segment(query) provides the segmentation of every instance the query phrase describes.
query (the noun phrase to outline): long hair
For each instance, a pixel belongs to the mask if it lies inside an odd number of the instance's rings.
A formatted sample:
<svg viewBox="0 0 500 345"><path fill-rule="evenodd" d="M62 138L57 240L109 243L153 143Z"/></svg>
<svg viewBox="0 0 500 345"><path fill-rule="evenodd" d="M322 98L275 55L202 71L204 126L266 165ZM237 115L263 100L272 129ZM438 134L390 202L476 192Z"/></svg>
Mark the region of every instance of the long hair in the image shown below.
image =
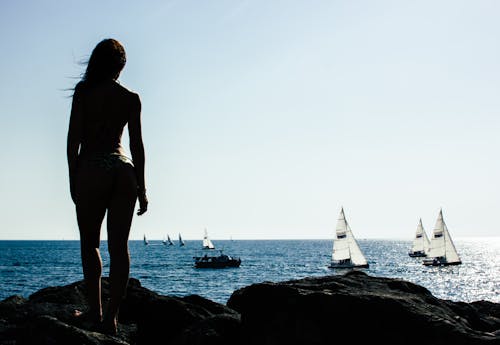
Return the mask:
<svg viewBox="0 0 500 345"><path fill-rule="evenodd" d="M109 38L99 42L93 50L87 64L87 67L81 81L88 85L94 85L104 81L117 79L120 73L124 67L126 62L126 56L124 48L117 40Z"/></svg>

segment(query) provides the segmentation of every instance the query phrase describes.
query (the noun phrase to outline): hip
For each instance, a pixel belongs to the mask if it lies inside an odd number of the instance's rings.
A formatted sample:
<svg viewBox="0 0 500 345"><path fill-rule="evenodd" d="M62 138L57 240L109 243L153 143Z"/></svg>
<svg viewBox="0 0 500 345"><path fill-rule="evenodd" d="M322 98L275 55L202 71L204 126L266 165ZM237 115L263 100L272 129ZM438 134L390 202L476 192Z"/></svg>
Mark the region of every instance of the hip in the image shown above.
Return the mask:
<svg viewBox="0 0 500 345"><path fill-rule="evenodd" d="M133 167L133 163L131 159L126 156L119 153L111 153L98 152L90 154L82 155L78 157L78 170L91 169L98 169L109 172L115 170Z"/></svg>

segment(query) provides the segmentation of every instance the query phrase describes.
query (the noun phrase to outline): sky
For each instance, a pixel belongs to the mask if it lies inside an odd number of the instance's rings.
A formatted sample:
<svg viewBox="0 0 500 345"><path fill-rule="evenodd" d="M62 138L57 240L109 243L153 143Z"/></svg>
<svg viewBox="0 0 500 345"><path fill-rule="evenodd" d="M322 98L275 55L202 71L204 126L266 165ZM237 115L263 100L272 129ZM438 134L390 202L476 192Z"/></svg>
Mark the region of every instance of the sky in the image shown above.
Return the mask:
<svg viewBox="0 0 500 345"><path fill-rule="evenodd" d="M420 217L427 232L431 233L441 207L452 237L500 236L500 117L500 2L492 0L372 1L300 0L96 1L6 0L0 2L0 160L3 164L0 170L0 239L78 239L76 216L69 193L66 156L66 140L72 89L85 69L83 63L100 40L111 37L120 41L127 51L127 64L118 81L141 96L149 211L133 220L130 239L176 237L201 240L205 227L212 239L333 239L336 222L342 206L356 238L412 239ZM124 133L124 144L128 150L128 134ZM107 238L104 223L101 238Z"/></svg>

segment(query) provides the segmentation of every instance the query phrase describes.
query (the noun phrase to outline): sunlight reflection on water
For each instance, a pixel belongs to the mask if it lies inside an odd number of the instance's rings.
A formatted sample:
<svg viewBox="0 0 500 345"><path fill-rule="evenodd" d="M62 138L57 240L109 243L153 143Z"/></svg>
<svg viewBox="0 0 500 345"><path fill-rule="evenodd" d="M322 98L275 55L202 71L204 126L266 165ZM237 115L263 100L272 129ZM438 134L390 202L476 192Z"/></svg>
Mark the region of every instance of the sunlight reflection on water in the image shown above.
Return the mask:
<svg viewBox="0 0 500 345"><path fill-rule="evenodd" d="M217 270L200 270L193 267L193 256L200 253L201 241L186 241L186 247L163 246L160 241L154 245L143 246L142 241L131 241L130 248L132 262L131 276L140 279L142 285L161 294L180 295L198 294L224 304L234 290L255 283L265 281L281 281L306 277L341 274L328 268L332 247L331 240L219 241L213 243L227 254L242 257L241 268ZM458 266L440 267L423 266L420 259L407 256L411 241L379 240L370 239L358 241L371 267L364 271L370 275L405 279L426 287L438 298L469 302L482 299L500 303L500 238L458 238L455 243L463 264ZM80 263L78 241L0 241L0 300L16 293L26 296L43 287L67 284L82 279ZM109 265L105 241L102 247L104 264L104 275L108 275Z"/></svg>

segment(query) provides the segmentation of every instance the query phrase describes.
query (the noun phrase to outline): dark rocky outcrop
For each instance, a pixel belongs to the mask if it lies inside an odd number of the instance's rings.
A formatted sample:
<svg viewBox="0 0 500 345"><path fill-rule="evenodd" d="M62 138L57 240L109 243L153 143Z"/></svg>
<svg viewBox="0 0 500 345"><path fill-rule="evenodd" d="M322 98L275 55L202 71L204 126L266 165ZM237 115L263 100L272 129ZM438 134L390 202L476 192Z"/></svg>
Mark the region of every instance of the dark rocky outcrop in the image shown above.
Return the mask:
<svg viewBox="0 0 500 345"><path fill-rule="evenodd" d="M339 344L343 343L358 344L374 343L381 344L500 344L500 320L499 305L487 302L461 303L442 300L434 297L427 289L409 282L396 279L373 277L359 271L353 271L343 276L332 276L317 278L309 278L281 283L260 283L235 291L228 302L228 306L241 314L242 333L248 344Z"/></svg>
<svg viewBox="0 0 500 345"><path fill-rule="evenodd" d="M72 315L74 309L82 309L85 305L85 287L82 281L65 286L45 288L26 298L14 296L0 302L0 344L40 345L79 344L149 344L198 345L252 344L277 345L364 343L403 344L500 344L500 304L483 301L468 303L447 301L435 298L426 288L402 280L369 276L361 272L354 271L345 275L303 279L279 283L266 282L249 286L234 292L226 306L195 295L180 298L159 295L141 286L138 280L131 279L120 313L119 336L108 336L79 324ZM108 279L103 279L104 300L109 294Z"/></svg>

